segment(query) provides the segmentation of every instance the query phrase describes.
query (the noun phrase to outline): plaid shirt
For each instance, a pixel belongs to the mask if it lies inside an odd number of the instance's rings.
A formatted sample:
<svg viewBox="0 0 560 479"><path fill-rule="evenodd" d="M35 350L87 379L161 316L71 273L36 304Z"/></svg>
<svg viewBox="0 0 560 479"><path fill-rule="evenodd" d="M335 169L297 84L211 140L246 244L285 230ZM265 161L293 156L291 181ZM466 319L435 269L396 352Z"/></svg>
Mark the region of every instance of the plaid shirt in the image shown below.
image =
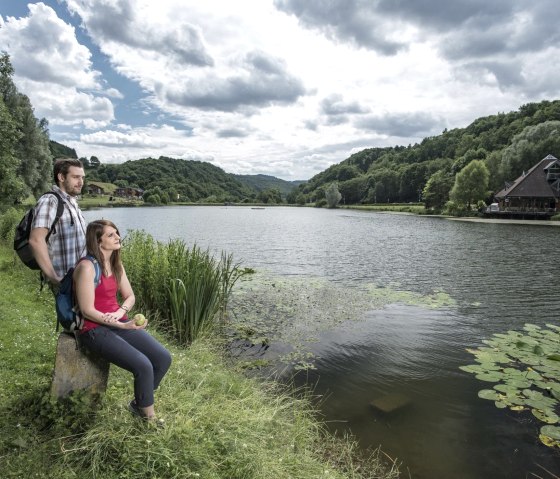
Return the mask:
<svg viewBox="0 0 560 479"><path fill-rule="evenodd" d="M52 234L47 245L50 259L58 276L63 277L69 269L75 266L79 259L85 255L85 238L86 222L75 198L62 191L58 186L53 186L52 190L58 193L62 198L65 205L63 213ZM50 229L55 218L57 209L57 198L53 195L44 195L38 200L32 225L32 229L42 227Z"/></svg>

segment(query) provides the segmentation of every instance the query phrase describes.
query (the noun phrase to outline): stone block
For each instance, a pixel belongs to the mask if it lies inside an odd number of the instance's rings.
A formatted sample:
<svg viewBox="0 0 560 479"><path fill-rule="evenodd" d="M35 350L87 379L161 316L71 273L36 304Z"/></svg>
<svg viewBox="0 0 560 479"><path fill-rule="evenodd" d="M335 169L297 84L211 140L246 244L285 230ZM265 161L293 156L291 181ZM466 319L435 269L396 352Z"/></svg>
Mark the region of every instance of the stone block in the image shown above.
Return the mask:
<svg viewBox="0 0 560 479"><path fill-rule="evenodd" d="M62 398L76 391L81 391L85 390L93 395L103 394L106 390L110 364L105 360L84 349L77 349L74 335L64 332L59 335L57 346L54 371L51 387L51 395L57 398Z"/></svg>
<svg viewBox="0 0 560 479"><path fill-rule="evenodd" d="M375 399L369 404L373 409L384 414L390 414L402 409L410 404L410 399L402 394L396 393L391 393Z"/></svg>

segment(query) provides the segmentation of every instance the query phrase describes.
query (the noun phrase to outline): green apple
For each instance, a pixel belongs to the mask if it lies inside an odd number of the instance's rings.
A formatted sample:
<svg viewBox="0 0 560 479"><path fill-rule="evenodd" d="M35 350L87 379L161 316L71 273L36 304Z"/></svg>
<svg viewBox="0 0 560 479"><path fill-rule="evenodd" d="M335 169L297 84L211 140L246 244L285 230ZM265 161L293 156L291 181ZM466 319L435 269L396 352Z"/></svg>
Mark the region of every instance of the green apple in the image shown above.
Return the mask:
<svg viewBox="0 0 560 479"><path fill-rule="evenodd" d="M141 326L145 324L146 320L145 316L143 314L139 313L138 313L134 315L134 319L133 317L136 326Z"/></svg>

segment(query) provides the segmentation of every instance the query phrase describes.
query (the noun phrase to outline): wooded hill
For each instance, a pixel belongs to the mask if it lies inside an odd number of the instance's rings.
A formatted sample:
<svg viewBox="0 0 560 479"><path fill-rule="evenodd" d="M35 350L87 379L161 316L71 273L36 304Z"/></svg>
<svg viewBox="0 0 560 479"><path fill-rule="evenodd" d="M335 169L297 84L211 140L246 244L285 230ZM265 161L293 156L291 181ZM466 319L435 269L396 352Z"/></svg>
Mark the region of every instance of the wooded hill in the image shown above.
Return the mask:
<svg viewBox="0 0 560 479"><path fill-rule="evenodd" d="M238 181L259 192L272 189L277 189L281 194L284 197L290 193L293 189L301 184L305 183L305 181L287 181L273 176L261 174L255 175L233 175Z"/></svg>
<svg viewBox="0 0 560 479"><path fill-rule="evenodd" d="M127 161L121 164L101 164L99 167L87 170L87 177L89 181L100 181L113 183L119 186L129 186L143 189L153 195L158 195L164 202L180 200L186 202L204 201L209 202L237 202L256 197L256 191L248 187L218 167L206 162L177 159L162 156L157 159L149 158Z"/></svg>
<svg viewBox="0 0 560 479"><path fill-rule="evenodd" d="M431 186L437 185L438 206L442 206L448 198L457 174L473 160L482 160L489 171L489 188L493 193L503 188L504 182L514 180L548 154L560 157L560 100L522 105L517 111L479 118L465 128L446 130L440 135L426 138L418 145L366 149L316 175L305 184L301 185L288 197L289 201L298 203L319 202L325 198L325 190L331 183L336 182L344 204L426 201L426 183L435 174Z"/></svg>

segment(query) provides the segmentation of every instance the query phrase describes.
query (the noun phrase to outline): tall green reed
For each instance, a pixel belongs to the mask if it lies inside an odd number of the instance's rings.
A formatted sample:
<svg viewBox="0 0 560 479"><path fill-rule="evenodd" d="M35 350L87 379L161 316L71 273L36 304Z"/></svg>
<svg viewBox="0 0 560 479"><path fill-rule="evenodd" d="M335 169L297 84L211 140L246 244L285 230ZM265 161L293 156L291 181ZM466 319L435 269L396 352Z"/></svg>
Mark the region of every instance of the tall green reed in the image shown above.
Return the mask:
<svg viewBox="0 0 560 479"><path fill-rule="evenodd" d="M126 239L123 250L123 260L137 299L136 308L143 311L157 321L159 326L172 333L181 344L188 344L198 337L215 331L224 317L228 298L235 283L246 272L233 262L232 255L222 254L219 261L212 257L208 250L204 251L195 245L189 249L183 240L172 240L167 243L156 241L144 231L133 231Z"/></svg>

